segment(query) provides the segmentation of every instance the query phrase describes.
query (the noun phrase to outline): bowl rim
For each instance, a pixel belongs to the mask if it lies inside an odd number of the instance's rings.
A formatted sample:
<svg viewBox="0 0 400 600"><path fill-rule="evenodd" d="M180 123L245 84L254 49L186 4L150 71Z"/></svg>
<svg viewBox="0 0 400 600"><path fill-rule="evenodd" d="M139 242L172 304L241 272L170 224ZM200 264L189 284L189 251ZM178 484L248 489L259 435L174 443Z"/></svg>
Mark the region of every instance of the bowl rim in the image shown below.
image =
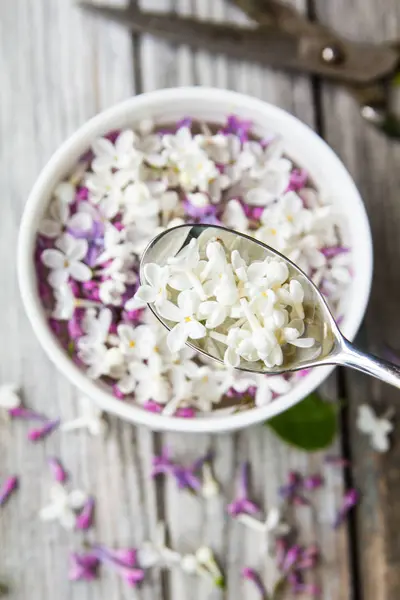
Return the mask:
<svg viewBox="0 0 400 600"><path fill-rule="evenodd" d="M356 334L364 316L369 297L372 280L372 239L369 223L364 204L352 178L334 151L308 126L285 110L259 99L233 91L201 87L185 87L158 90L135 96L117 104L94 116L73 133L54 153L39 175L26 202L19 229L17 255L17 270L20 291L25 310L38 340L53 363L78 389L93 400L104 410L132 423L147 426L154 430L200 433L214 433L236 430L267 420L293 406L318 387L335 367L320 367L296 384L289 393L264 406L242 411L232 415L198 417L191 419L165 416L147 411L139 406L121 401L89 378L70 358L58 342L47 323L37 289L33 257L34 242L36 235L35 216L42 199L53 183L54 173L60 169L68 156L75 153L83 139L97 135L109 121L115 120L134 109L142 109L157 106L164 101L179 100L203 100L209 102L222 99L227 104L243 105L247 112L269 112L268 117L286 121L311 140L325 158L336 163L346 181L347 193L351 193L353 206L357 211L357 218L364 235L356 241L363 246L363 264L357 276L357 309L345 317L345 334L351 341Z"/></svg>

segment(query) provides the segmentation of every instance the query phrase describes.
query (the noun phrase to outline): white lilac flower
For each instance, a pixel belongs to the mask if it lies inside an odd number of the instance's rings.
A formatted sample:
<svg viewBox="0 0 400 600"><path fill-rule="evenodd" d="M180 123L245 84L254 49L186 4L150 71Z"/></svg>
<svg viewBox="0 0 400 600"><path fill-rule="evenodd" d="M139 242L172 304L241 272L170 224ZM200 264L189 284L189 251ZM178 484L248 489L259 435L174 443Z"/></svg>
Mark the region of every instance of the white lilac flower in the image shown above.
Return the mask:
<svg viewBox="0 0 400 600"><path fill-rule="evenodd" d="M82 509L88 497L87 494L80 490L75 490L68 492L64 486L57 482L54 482L50 489L50 504L43 508L39 513L39 518L44 521L49 521L58 520L63 527L70 530L74 528L76 523L76 512Z"/></svg>
<svg viewBox="0 0 400 600"><path fill-rule="evenodd" d="M110 279L103 281L99 286L99 296L101 301L106 305L121 306L122 302L122 297L126 290L126 287L124 283L115 279Z"/></svg>
<svg viewBox="0 0 400 600"><path fill-rule="evenodd" d="M165 154L172 163L177 163L184 159L186 155L197 154L200 148L196 140L193 138L189 128L185 127L181 127L175 134L167 134L162 137L162 143L165 149Z"/></svg>
<svg viewBox="0 0 400 600"><path fill-rule="evenodd" d="M255 378L256 393L255 398L255 404L259 407L263 406L271 402L273 398L273 394L279 395L283 395L289 392L292 386L290 382L281 375L275 375L271 376L265 375L256 375Z"/></svg>
<svg viewBox="0 0 400 600"><path fill-rule="evenodd" d="M224 211L222 215L222 221L225 226L233 229L243 233L248 233L249 221L242 206L238 200L233 199L228 202Z"/></svg>
<svg viewBox="0 0 400 600"><path fill-rule="evenodd" d="M203 412L208 412L212 411L214 405L220 402L226 390L226 386L224 381L226 373L207 366L202 366L197 369L197 373L192 379L192 392L196 402L196 406L200 407Z"/></svg>
<svg viewBox="0 0 400 600"><path fill-rule="evenodd" d="M125 130L119 134L114 144L109 140L102 137L95 140L92 144L92 150L95 156L92 165L92 169L96 172L110 171L112 169L125 169L130 167L136 153L134 145L137 139L135 133L131 130Z"/></svg>
<svg viewBox="0 0 400 600"><path fill-rule="evenodd" d="M80 231L84 232L90 230L92 223L91 216L82 212L78 212L71 216L69 204L57 198L50 203L47 217L43 219L39 227L39 233L49 238L55 238L61 235L64 230L68 228L75 231Z"/></svg>
<svg viewBox="0 0 400 600"><path fill-rule="evenodd" d="M138 548L138 562L142 568L149 568L159 564L166 565L171 565L178 564L182 557L179 553L168 547L166 543L166 530L165 523L159 522L157 525L154 541L150 541L144 542L140 548Z"/></svg>
<svg viewBox="0 0 400 600"><path fill-rule="evenodd" d="M200 320L205 320L205 327L213 329L221 325L225 320L227 316L228 312L225 306L221 305L221 303L216 301L205 301L200 304L197 313Z"/></svg>
<svg viewBox="0 0 400 600"><path fill-rule="evenodd" d="M84 335L79 340L79 347L100 345L105 344L108 337L112 319L112 314L111 310L107 308L103 308L99 311L93 308L90 308L86 310L82 320L81 325Z"/></svg>
<svg viewBox="0 0 400 600"><path fill-rule="evenodd" d="M70 277L78 281L89 281L92 277L92 270L83 262L88 250L88 242L83 239L76 239L69 234L65 233L56 240L54 249L47 249L42 252L41 259L44 265L50 269L48 280L53 287L57 287L67 282Z"/></svg>
<svg viewBox="0 0 400 600"><path fill-rule="evenodd" d="M21 400L19 394L19 389L17 385L11 383L7 383L0 386L0 409L4 409L8 410L19 407L21 403Z"/></svg>
<svg viewBox="0 0 400 600"><path fill-rule="evenodd" d="M116 257L105 267L100 272L102 276L117 281L124 283L122 284L131 285L136 283L138 277L134 270L134 267L136 263L136 259L131 254L124 257Z"/></svg>
<svg viewBox="0 0 400 600"><path fill-rule="evenodd" d="M390 446L389 436L393 429L393 425L389 418L381 417L377 417L374 411L369 405L363 404L358 407L357 428L363 433L369 435L370 443L373 449L382 453L387 452Z"/></svg>
<svg viewBox="0 0 400 600"><path fill-rule="evenodd" d="M124 356L119 348L112 347L108 348L105 344L83 345L78 343L78 356L87 367L87 375L92 379L97 379L102 376L108 376L114 379L120 379L125 373L125 361Z"/></svg>
<svg viewBox="0 0 400 600"><path fill-rule="evenodd" d="M179 183L185 191L192 191L197 189L201 192L207 192L211 181L219 177L219 172L214 162L209 159L206 153L202 151L197 152L192 154L187 154L181 157L179 161L176 163L179 170Z"/></svg>
<svg viewBox="0 0 400 600"><path fill-rule="evenodd" d="M247 192L245 198L247 203L254 206L267 206L276 200L279 199L288 187L292 165L289 160L281 158L276 160L271 160L263 167L260 178L257 182L257 187L254 187Z"/></svg>
<svg viewBox="0 0 400 600"><path fill-rule="evenodd" d="M141 182L136 182L127 186L124 192L124 206L123 223L126 225L134 223L138 220L151 219L158 215L160 208L158 200L152 196L148 185Z"/></svg>
<svg viewBox="0 0 400 600"><path fill-rule="evenodd" d="M122 187L128 183L129 177L127 173L120 171L115 173L105 170L104 171L96 172L89 174L85 182L86 186L89 190L89 201L98 206L100 211L107 219L111 219L116 216L124 199L124 195Z"/></svg>
<svg viewBox="0 0 400 600"><path fill-rule="evenodd" d="M147 364L143 363L137 373L138 382L135 391L135 400L141 405L145 404L147 401L152 400L163 405L167 404L171 397L171 385L166 377L159 369L159 362L149 360Z"/></svg>
<svg viewBox="0 0 400 600"><path fill-rule="evenodd" d="M170 268L167 266L161 267L156 264L148 264L144 266L144 274L145 278L148 283L140 286L134 297L128 301L125 305L126 310L132 310L145 307L149 303L154 303L156 306L169 298L166 288L170 277Z"/></svg>
<svg viewBox="0 0 400 600"><path fill-rule="evenodd" d="M66 204L71 204L74 199L76 191L75 185L70 181L63 181L58 184L55 189L53 193L54 197L58 200Z"/></svg>
<svg viewBox="0 0 400 600"><path fill-rule="evenodd" d="M177 305L167 300L159 305L158 310L162 317L177 324L168 333L167 342L171 352L176 352L182 348L188 339L200 339L206 335L206 328L197 320L196 315L199 305L199 299L196 293L190 290L186 290L178 294Z"/></svg>
<svg viewBox="0 0 400 600"><path fill-rule="evenodd" d="M107 423L103 416L103 412L90 397L81 397L79 402L80 408L80 415L75 419L63 422L60 426L60 431L68 432L86 429L92 435L104 435L107 430Z"/></svg>
<svg viewBox="0 0 400 600"><path fill-rule="evenodd" d="M264 522L260 521L252 516L245 513L240 514L237 516L237 520L253 530L264 535L267 547L270 552L273 549L277 538L284 537L288 535L291 529L289 525L283 520L281 512L278 508L274 507L268 511L267 516Z"/></svg>
<svg viewBox="0 0 400 600"><path fill-rule="evenodd" d="M140 325L136 327L123 323L118 325L117 329L119 340L119 347L123 355L131 359L146 359L149 357L151 349L155 341L152 329L146 325Z"/></svg>

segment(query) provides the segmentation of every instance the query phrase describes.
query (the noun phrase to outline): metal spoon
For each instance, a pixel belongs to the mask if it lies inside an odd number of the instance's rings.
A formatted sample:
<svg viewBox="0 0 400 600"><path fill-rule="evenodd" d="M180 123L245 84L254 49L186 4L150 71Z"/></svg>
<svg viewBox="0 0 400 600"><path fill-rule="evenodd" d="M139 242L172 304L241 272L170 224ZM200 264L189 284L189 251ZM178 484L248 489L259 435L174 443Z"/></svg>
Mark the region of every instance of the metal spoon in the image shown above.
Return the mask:
<svg viewBox="0 0 400 600"><path fill-rule="evenodd" d="M298 348L293 346L284 354L285 358L282 365L269 368L261 361L253 362L241 361L239 370L261 373L276 374L325 365L342 365L362 371L396 387L400 388L400 367L359 350L342 335L322 295L310 279L292 262L276 251L253 238L226 228L218 226L188 224L166 230L153 239L143 253L140 266L140 281L145 284L144 266L149 263L156 263L162 266L166 264L169 257L175 257L193 238L198 239L200 250L212 239L220 240L228 251L238 250L247 263L263 260L268 257L278 258L286 263L289 269L289 279L295 278L301 283L304 291L305 329L304 336L315 338L316 342L312 348ZM222 363L225 346L208 337L198 340L192 340L188 345L207 357ZM150 308L164 326L170 329L173 325L159 315L156 306L149 304Z"/></svg>

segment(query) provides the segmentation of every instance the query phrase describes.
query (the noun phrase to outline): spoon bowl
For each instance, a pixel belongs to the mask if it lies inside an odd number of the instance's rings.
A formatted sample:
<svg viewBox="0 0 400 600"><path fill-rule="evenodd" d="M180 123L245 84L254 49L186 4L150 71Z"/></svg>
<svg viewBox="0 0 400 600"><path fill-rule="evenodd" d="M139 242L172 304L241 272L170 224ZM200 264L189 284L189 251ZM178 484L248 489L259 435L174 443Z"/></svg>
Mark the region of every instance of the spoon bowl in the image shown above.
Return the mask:
<svg viewBox="0 0 400 600"><path fill-rule="evenodd" d="M154 238L143 253L140 266L140 283L146 283L144 272L145 266L151 262L165 267L169 258L174 257L194 239L198 241L200 253L211 240L218 240L223 244L227 252L238 251L248 265L255 261L262 261L268 258L277 258L285 263L289 271L289 280L296 279L301 284L304 291L304 314L305 336L315 338L315 344L309 348L298 347L286 345L282 365L267 367L263 361L251 362L241 359L238 369L245 371L268 374L278 374L325 365L344 365L368 373L390 384L400 388L400 368L386 361L360 351L342 335L320 291L302 270L280 253L252 237L221 226L202 224L185 224L164 231ZM188 345L208 358L223 363L224 344L208 336L200 339L187 341ZM149 304L150 309L165 327L170 330L174 325L160 315L156 305Z"/></svg>

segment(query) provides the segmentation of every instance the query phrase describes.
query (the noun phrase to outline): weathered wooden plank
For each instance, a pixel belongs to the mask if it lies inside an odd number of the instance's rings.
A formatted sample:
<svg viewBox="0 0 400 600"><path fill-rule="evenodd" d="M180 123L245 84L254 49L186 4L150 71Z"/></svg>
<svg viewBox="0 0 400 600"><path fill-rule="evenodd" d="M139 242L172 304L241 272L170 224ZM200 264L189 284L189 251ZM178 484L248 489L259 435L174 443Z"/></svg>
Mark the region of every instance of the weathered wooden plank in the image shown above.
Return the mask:
<svg viewBox="0 0 400 600"><path fill-rule="evenodd" d="M397 266L399 258L398 229L400 220L400 208L398 200L400 147L398 143L389 141L362 121L355 103L346 92L323 84L323 109L325 138L342 157L358 184L368 211L374 241L375 263L372 293L364 328L359 337L360 344L371 351L380 352L385 342L398 349L400 328L398 317L398 302L400 285L399 272ZM400 485L398 466L400 455L400 444L395 440L391 452L381 457L374 454L365 438L360 435L355 426L357 407L364 402L371 403L378 412L384 412L388 406L396 407L400 392L365 376L348 372L346 378L350 420L350 443L354 460L353 473L356 484L362 495L362 501L357 513L358 552L360 574L361 597L366 600L398 600L400 585L400 542L396 533L400 523L399 499ZM358 0L351 3L340 0L332 4L317 0L317 14L320 19L354 39L380 42L400 36L400 8L397 0L389 0L379 3ZM355 265L356 270L363 265Z"/></svg>

